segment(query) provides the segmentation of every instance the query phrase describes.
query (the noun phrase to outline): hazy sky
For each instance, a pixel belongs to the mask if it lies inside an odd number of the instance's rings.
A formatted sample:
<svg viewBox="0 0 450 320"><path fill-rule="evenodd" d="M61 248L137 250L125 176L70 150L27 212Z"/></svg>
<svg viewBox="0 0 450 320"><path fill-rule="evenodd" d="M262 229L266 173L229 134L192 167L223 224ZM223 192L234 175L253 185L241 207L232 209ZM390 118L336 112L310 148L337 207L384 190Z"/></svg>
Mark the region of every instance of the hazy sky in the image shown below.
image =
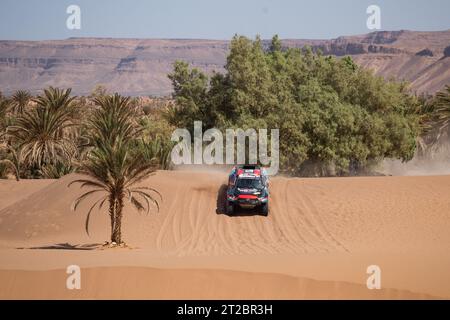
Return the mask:
<svg viewBox="0 0 450 320"><path fill-rule="evenodd" d="M378 5L381 9L381 30L398 30L402 29L428 31L450 29L450 0L313 0L309 1L299 0L160 0L0 0L0 40L20 40L62 39L72 37L161 38L192 38L229 39L236 33L253 37L258 33L264 38L269 38L274 34L279 34L281 38L332 38L342 35L360 34L370 32L366 26L367 17L366 10L369 5ZM78 5L81 9L81 30L70 30L65 26L68 15L65 11L69 5Z"/></svg>

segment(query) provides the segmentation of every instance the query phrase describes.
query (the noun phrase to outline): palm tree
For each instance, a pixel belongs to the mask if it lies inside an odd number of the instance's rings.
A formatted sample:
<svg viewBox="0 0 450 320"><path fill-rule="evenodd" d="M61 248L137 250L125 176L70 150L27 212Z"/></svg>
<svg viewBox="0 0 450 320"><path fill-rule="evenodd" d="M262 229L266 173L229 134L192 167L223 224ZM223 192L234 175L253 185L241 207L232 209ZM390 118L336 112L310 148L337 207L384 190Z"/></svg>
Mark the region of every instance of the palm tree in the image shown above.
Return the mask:
<svg viewBox="0 0 450 320"><path fill-rule="evenodd" d="M62 89L51 87L47 88L49 89L44 89L44 94L40 95L32 100L37 103L38 107L42 107L48 109L54 110L64 109L68 112L70 111L73 115L78 111L75 107L76 104L75 101L78 98L75 96L70 96L71 92L71 88L66 89Z"/></svg>
<svg viewBox="0 0 450 320"><path fill-rule="evenodd" d="M154 173L155 167L153 163L146 161L140 149L132 148L138 132L134 118L135 111L130 107L130 99L116 94L112 96L98 97L95 101L100 107L94 114L88 124L90 142L93 149L87 156L87 160L80 167L79 172L87 177L70 182L69 186L75 183L81 183L81 187L91 187L91 189L83 194L74 201L72 208L74 211L82 201L92 195L100 193L101 197L95 201L88 211L85 224L86 231L89 235L89 221L92 210L97 206L100 210L106 201L108 201L111 227L111 243L122 244L121 222L123 214L124 200L128 199L138 210L144 210L148 213L152 203L159 209L159 205L153 194L161 196L157 190L149 187L140 187L136 185L150 175Z"/></svg>
<svg viewBox="0 0 450 320"><path fill-rule="evenodd" d="M11 98L11 104L13 112L19 113L19 114L23 113L25 109L28 105L32 99L31 95L28 91L24 90L19 90L15 92Z"/></svg>
<svg viewBox="0 0 450 320"><path fill-rule="evenodd" d="M76 171L76 167L73 166L72 163L68 162L63 162L59 161L51 164L46 164L44 167L43 165L39 171L39 172L42 177L48 179L58 179L64 176L65 175L67 175Z"/></svg>
<svg viewBox="0 0 450 320"><path fill-rule="evenodd" d="M6 99L0 98L0 136L3 134L6 129L7 125L7 114L9 110L10 105L10 101Z"/></svg>
<svg viewBox="0 0 450 320"><path fill-rule="evenodd" d="M14 149L12 146L8 146L7 149L11 155L11 159L4 159L0 160L0 164L3 164L10 167L13 170L16 181L19 181L22 170L23 157L21 149Z"/></svg>
<svg viewBox="0 0 450 320"><path fill-rule="evenodd" d="M14 143L17 143L22 150L23 156L30 164L34 164L40 167L44 164L53 163L57 161L66 160L71 158L76 154L77 150L74 141L67 136L68 130L76 124L73 122L74 108L73 97L69 97L71 89L62 90L51 88L44 91L44 95L36 98L37 107L23 112L15 121L14 125L7 128L7 134Z"/></svg>
<svg viewBox="0 0 450 320"><path fill-rule="evenodd" d="M445 89L437 94L436 97L436 113L440 129L440 131L442 131L449 126L450 122L450 87L448 84Z"/></svg>
<svg viewBox="0 0 450 320"><path fill-rule="evenodd" d="M160 136L156 136L152 141L146 141L143 139L136 141L136 148L140 149L146 161L151 161L158 165L158 168L165 170L169 170L172 164L171 161L171 152L173 147L175 143L166 141Z"/></svg>

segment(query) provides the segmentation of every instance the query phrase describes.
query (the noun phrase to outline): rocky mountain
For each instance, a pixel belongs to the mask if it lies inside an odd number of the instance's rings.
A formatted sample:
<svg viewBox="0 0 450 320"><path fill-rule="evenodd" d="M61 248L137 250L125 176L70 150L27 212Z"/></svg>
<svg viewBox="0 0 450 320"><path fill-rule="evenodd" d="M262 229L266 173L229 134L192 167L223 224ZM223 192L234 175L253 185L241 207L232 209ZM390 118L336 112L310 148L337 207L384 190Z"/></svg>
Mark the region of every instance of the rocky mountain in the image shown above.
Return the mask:
<svg viewBox="0 0 450 320"><path fill-rule="evenodd" d="M87 94L98 84L102 84L110 90L129 95L168 95L171 91L171 84L166 75L172 70L172 63L176 60L184 60L209 73L223 70L229 47L229 41L215 40L173 39L121 39L99 38L72 38L65 40L41 41L0 41L0 91L7 94L19 89L25 89L36 92L47 86L72 87L75 94ZM309 44L314 50L321 50L324 54L338 56L351 55L357 63L366 68L371 68L378 74L388 78L392 77L411 81L413 91L434 93L450 82L450 30L433 32L393 31L375 32L363 35L341 37L330 40L310 40L288 39L282 41L285 47L302 47Z"/></svg>

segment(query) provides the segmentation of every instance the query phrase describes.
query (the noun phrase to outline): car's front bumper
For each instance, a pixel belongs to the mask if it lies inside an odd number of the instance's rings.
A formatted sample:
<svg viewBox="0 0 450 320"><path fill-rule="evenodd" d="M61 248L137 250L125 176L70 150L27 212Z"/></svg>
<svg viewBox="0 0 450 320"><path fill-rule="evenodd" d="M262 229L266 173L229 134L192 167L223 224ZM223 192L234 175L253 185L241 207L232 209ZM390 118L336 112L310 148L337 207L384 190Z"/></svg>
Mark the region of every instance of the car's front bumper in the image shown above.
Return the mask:
<svg viewBox="0 0 450 320"><path fill-rule="evenodd" d="M268 202L268 198L254 198L256 199L248 198L244 198L242 199L239 198L235 199L229 199L230 202L243 208L247 208L249 209L254 208L258 206L262 205Z"/></svg>

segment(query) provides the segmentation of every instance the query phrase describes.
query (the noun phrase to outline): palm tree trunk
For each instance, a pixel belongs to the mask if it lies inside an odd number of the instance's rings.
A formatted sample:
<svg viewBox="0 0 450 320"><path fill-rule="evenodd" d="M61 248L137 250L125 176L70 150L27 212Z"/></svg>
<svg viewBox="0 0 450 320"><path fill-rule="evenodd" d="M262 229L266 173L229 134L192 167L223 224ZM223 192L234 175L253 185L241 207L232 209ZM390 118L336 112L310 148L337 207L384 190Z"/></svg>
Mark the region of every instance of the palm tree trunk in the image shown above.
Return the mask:
<svg viewBox="0 0 450 320"><path fill-rule="evenodd" d="M121 224L123 204L123 196L119 195L120 196L111 196L109 202L110 200L110 206L111 228L111 242L115 242L118 245L122 243L121 234Z"/></svg>
<svg viewBox="0 0 450 320"><path fill-rule="evenodd" d="M14 170L15 168L15 173L16 181L20 181L20 175L21 167L20 169L21 165L20 160L17 155L16 158L17 158L16 161L15 166Z"/></svg>
<svg viewBox="0 0 450 320"><path fill-rule="evenodd" d="M113 195L111 194L109 197L109 210L111 229L111 241L112 241L114 230L115 212L116 212L115 207L115 199Z"/></svg>

